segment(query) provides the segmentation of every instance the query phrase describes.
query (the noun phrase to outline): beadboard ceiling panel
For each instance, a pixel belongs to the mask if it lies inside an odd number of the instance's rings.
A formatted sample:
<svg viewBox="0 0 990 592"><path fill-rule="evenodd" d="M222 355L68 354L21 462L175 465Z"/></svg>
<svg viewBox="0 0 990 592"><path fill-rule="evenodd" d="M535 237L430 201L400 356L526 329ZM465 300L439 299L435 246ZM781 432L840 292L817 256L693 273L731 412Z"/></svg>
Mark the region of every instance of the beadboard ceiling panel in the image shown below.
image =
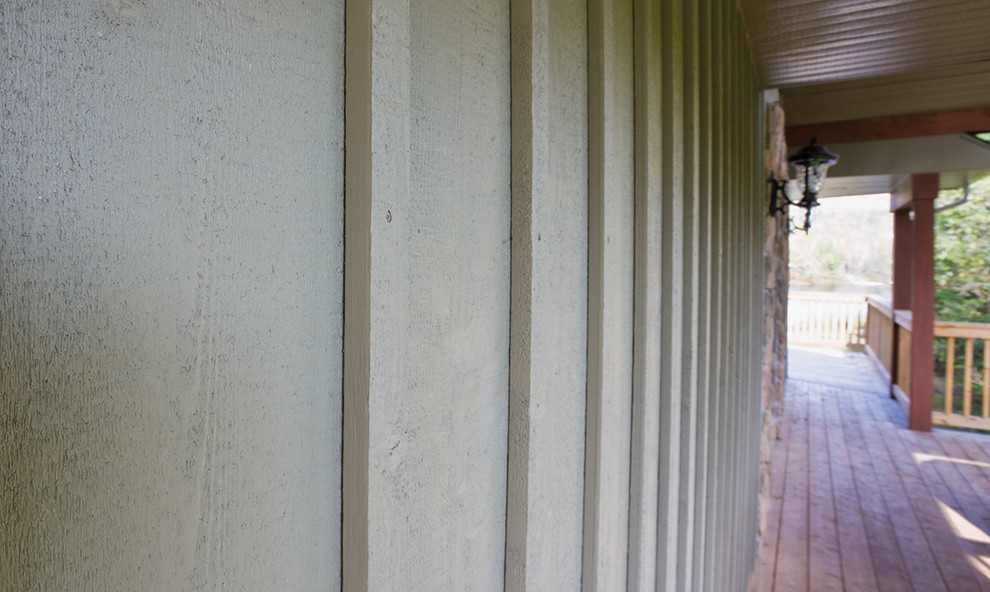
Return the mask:
<svg viewBox="0 0 990 592"><path fill-rule="evenodd" d="M990 61L982 63L928 70L901 75L832 83L790 87L781 91L786 107L788 125L800 125L888 116L949 111L990 106Z"/></svg>
<svg viewBox="0 0 990 592"><path fill-rule="evenodd" d="M927 70L990 62L990 0L739 0L755 61L767 87L788 87L909 74Z"/></svg>

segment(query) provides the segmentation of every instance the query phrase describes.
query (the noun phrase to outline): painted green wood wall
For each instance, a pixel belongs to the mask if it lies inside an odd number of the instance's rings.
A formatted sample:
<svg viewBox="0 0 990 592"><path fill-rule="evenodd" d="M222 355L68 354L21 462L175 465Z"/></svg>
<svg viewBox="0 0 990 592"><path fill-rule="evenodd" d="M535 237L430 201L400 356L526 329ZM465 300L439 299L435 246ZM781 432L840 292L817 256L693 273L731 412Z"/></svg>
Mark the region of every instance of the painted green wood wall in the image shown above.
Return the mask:
<svg viewBox="0 0 990 592"><path fill-rule="evenodd" d="M0 118L0 396L2 579L17 590L240 590L742 591L755 557L760 449L763 257L763 104L734 0L423 0L340 0L313 4L227 0L183 4L85 0L68 7L18 0L0 4L2 41L10 66L0 80L6 115Z"/></svg>
<svg viewBox="0 0 990 592"><path fill-rule="evenodd" d="M295 4L254 0L227 2L38 1L4 0L0 13L0 331L0 591L335 590L340 583L341 343L343 236L343 2Z"/></svg>
<svg viewBox="0 0 990 592"><path fill-rule="evenodd" d="M455 20L436 30L419 29L419 6L408 12L385 2L353 3L349 24L349 60L357 49L371 57L348 69L348 137L370 138L370 144L348 143L348 170L364 175L348 184L349 239L346 286L370 295L347 300L344 374L356 380L345 392L345 439L344 588L380 590L405 578L413 590L743 590L755 553L760 452L763 264L763 114L765 110L734 1L513 0L496 8L480 0L432 8ZM419 233L460 246L419 263L398 250L419 251ZM417 165L410 130L431 129L440 147ZM457 187L470 207L414 188L420 176L438 187ZM458 320L443 305L448 299L474 301L475 312ZM400 301L430 293L431 304L411 318ZM421 88L425 102L416 100L417 76L447 81L451 72L462 72L455 81ZM444 277L437 290L410 279L424 270ZM421 323L442 326L424 357ZM464 163L460 145L476 137L489 139ZM407 408L409 398L427 397L421 418ZM458 501L452 482L471 488L471 502ZM477 363L467 374L451 363L467 356ZM430 214L403 227L411 206ZM419 62L414 51L424 34L430 37ZM431 368L447 370L456 380L439 381ZM415 482L417 499L397 503ZM470 22L474 28L469 44L458 35ZM498 472L507 457L504 482L484 471ZM509 118L509 136L499 126L499 116ZM486 42L483 61L472 48ZM491 546L504 536L504 554Z"/></svg>
<svg viewBox="0 0 990 592"><path fill-rule="evenodd" d="M561 423L580 433L581 424L541 415L541 407L563 399L554 384L511 383L509 493L529 504L508 506L507 590L575 589L579 578L582 590L743 590L755 551L761 412L760 408L763 266L762 100L734 2L667 2L591 0L588 4L588 206L587 379L583 497L546 468L563 450L539 439L542 432L562 433ZM569 22L559 3L521 0L514 3L513 47L525 56L513 63L513 172L525 180L513 186L513 255L531 263L569 248L565 243L533 248L535 212L553 199L529 178L537 172L554 173L533 145L554 144L543 107L584 88L576 79L564 91L540 85L548 56L566 51L554 26L581 33L582 22ZM531 265L513 269L512 285L525 285L529 296L513 299L512 319L525 318L525 332L512 336L526 345L514 350L512 376L520 366L530 376L542 361L532 339L540 327L560 325L565 307L536 312L529 301L552 293ZM578 504L584 504L581 574L573 562L546 565L547 538L555 538L554 552L578 545L571 531L558 527L551 518Z"/></svg>

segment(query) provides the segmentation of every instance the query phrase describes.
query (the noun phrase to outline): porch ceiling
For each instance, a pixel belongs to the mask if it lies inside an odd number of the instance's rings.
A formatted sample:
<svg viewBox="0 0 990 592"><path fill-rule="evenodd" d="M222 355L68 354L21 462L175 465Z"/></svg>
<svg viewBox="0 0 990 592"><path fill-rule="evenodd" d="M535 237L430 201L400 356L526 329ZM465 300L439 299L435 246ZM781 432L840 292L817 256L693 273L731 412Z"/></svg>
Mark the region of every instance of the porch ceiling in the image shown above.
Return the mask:
<svg viewBox="0 0 990 592"><path fill-rule="evenodd" d="M780 88L789 127L902 115L931 113L990 107L990 0L739 0L754 61L766 88ZM858 147L842 146L848 165L852 158L870 167L836 167L834 177L847 177L842 183L829 183L841 194L875 192L913 170L920 161L905 169L903 161L884 168L893 153L920 153L928 148L925 138L905 138L893 143L864 142ZM962 167L953 146L958 147L960 157L973 151L963 137L954 143L946 139L939 155L947 164L941 165L936 172L957 174L943 176L943 187L985 176L990 167L990 150L983 164L971 162Z"/></svg>
<svg viewBox="0 0 990 592"><path fill-rule="evenodd" d="M990 105L990 2L983 0L739 0L755 63L767 88L782 88L789 125L837 121L898 114L930 112Z"/></svg>

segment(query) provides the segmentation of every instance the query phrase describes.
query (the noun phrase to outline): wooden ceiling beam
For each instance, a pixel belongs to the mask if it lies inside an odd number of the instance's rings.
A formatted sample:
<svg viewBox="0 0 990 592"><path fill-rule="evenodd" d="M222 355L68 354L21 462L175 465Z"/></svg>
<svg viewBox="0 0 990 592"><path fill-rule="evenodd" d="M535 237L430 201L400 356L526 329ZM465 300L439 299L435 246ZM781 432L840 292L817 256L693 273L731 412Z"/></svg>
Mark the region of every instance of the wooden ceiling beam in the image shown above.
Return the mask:
<svg viewBox="0 0 990 592"><path fill-rule="evenodd" d="M986 131L990 131L990 107L963 110L869 118L863 119L792 126L787 126L786 133L788 146L804 146L813 137L817 137L819 144L844 143L909 138Z"/></svg>

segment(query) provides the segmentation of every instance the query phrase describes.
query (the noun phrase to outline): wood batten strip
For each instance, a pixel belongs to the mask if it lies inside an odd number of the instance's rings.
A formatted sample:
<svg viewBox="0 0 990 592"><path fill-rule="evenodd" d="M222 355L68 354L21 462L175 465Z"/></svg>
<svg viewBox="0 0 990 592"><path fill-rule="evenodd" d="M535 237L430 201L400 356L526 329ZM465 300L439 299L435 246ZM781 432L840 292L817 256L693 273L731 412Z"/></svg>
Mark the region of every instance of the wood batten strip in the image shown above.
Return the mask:
<svg viewBox="0 0 990 592"><path fill-rule="evenodd" d="M712 96L712 118L713 142L718 148L713 153L711 171L713 226L712 239L713 283L712 356L710 385L712 390L709 425L709 489L713 492L706 500L706 531L703 538L706 542L704 571L707 575L702 589L706 591L720 590L724 580L723 570L718 566L723 547L719 535L725 523L723 504L724 470L723 439L725 367L725 321L728 303L725 255L726 250L725 149L725 106L727 102L724 90L726 81L726 61L725 36L727 16L727 0L713 0L712 39L713 87L719 89Z"/></svg>
<svg viewBox="0 0 990 592"><path fill-rule="evenodd" d="M683 0L675 0L662 3L662 95L663 157L661 205L662 236L661 282L663 297L661 310L664 321L661 333L662 373L660 485L658 499L658 533L657 584L659 589L677 590L678 542L682 526L678 500L681 473L679 447L681 439L682 409L682 337L684 319L682 313L684 280L682 255L684 238L682 224L684 203L682 198L683 176Z"/></svg>
<svg viewBox="0 0 990 592"><path fill-rule="evenodd" d="M634 318L633 404L631 448L628 592L645 592L656 590L657 508L660 423L660 353L661 299L658 269L660 265L660 210L659 206L661 155L659 48L660 36L659 6L651 0L634 0L635 177Z"/></svg>
<svg viewBox="0 0 990 592"><path fill-rule="evenodd" d="M697 197L699 217L698 236L698 305L697 414L695 494L696 500L692 526L696 543L690 568L694 589L704 590L708 576L704 566L707 550L706 539L709 491L708 486L711 467L709 442L713 432L710 426L712 390L711 385L713 330L712 316L714 311L712 296L713 204L712 198L713 174L713 131L712 127L713 99L713 0L703 0L698 3L698 29L696 50L698 54L697 79L698 108L697 123L698 192Z"/></svg>
<svg viewBox="0 0 990 592"><path fill-rule="evenodd" d="M694 528L697 501L696 497L698 413L699 302L700 203L699 188L700 183L699 114L700 109L698 72L700 68L699 14L698 3L693 0L685 3L682 9L683 35L683 139L682 227L684 232L682 258L684 288L682 293L681 314L684 319L682 340L682 410L680 448L680 480L678 513L683 521L678 540L678 590L694 590L693 569L696 534Z"/></svg>
<svg viewBox="0 0 990 592"><path fill-rule="evenodd" d="M511 194L511 211L510 362L506 528L506 547L505 592L524 592L527 588L530 460L531 362L533 244L532 237L533 197L533 45L534 41L533 0L512 0L510 5L511 25L511 153L512 165Z"/></svg>
<svg viewBox="0 0 990 592"><path fill-rule="evenodd" d="M369 479L369 399L370 377L372 150L371 132L372 128L372 2L365 0L347 0L345 7L346 30L345 51L346 74L345 85L345 195L343 392L342 527L342 590L357 592L368 591L369 547L368 497Z"/></svg>
<svg viewBox="0 0 990 592"><path fill-rule="evenodd" d="M605 0L588 0L589 65L588 96L588 173L589 179L588 206L588 350L586 420L584 525L582 592L597 592L599 565L602 499L600 495L601 467L604 325L604 279L605 137L605 91L604 87L605 67L604 28Z"/></svg>

